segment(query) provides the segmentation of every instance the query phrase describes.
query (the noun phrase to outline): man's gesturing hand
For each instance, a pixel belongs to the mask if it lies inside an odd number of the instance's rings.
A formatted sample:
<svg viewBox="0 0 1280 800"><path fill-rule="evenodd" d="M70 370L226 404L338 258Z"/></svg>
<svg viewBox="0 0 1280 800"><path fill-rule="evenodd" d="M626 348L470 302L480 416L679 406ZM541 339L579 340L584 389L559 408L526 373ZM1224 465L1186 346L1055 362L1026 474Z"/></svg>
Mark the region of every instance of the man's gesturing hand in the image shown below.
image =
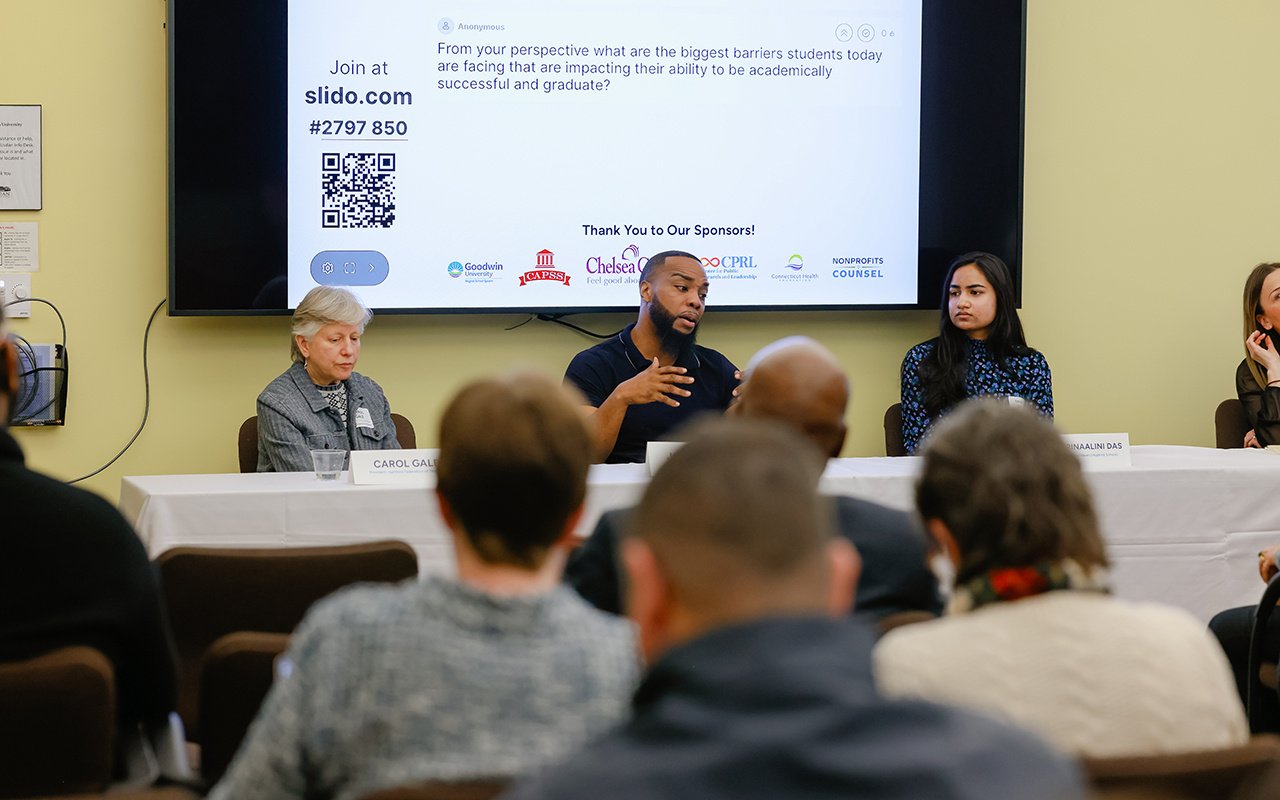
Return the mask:
<svg viewBox="0 0 1280 800"><path fill-rule="evenodd" d="M694 383L695 379L686 375L686 368L677 366L659 366L659 359L655 357L649 367L634 377L620 384L614 392L628 405L636 405L659 402L675 407L681 405L675 397L688 397L691 393L680 385Z"/></svg>

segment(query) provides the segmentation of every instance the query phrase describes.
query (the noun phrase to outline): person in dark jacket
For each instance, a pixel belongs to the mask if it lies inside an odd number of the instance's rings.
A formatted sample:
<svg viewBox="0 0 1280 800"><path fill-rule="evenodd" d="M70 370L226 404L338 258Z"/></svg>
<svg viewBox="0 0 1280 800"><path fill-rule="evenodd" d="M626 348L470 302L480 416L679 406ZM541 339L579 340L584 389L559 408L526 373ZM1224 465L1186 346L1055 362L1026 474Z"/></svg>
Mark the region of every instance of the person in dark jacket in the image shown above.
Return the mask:
<svg viewBox="0 0 1280 800"><path fill-rule="evenodd" d="M731 407L730 415L782 421L801 432L823 452L834 458L840 454L847 431L844 419L850 393L847 376L833 355L819 343L806 337L789 337L766 346L753 357L737 404ZM927 565L929 544L923 529L910 514L858 498L836 496L837 532L856 547L864 564L853 612L874 622L904 611L942 612L936 578ZM607 511L598 522L592 534L570 557L564 580L600 610L622 614L615 552L627 509Z"/></svg>
<svg viewBox="0 0 1280 800"><path fill-rule="evenodd" d="M5 551L0 560L0 661L21 661L65 646L82 645L98 649L112 663L116 682L119 741L136 732L140 724L150 731L164 729L176 704L176 664L157 579L145 549L132 527L111 504L94 494L26 468L22 450L7 428L18 383L14 344L0 334L0 499L5 505ZM0 333L3 327L3 312L0 308Z"/></svg>
<svg viewBox="0 0 1280 800"><path fill-rule="evenodd" d="M506 795L510 800L682 798L742 800L832 798L1001 798L1005 800L1059 800L1087 797L1078 767L1034 736L977 714L923 702L884 699L876 691L870 667L871 632L847 615L858 567L857 554L845 539L833 537L830 504L815 491L824 463L821 453L782 425L757 421L719 420L704 424L652 479L625 532L619 555L627 576L627 602L649 670L633 699L631 720L556 768L519 783Z"/></svg>

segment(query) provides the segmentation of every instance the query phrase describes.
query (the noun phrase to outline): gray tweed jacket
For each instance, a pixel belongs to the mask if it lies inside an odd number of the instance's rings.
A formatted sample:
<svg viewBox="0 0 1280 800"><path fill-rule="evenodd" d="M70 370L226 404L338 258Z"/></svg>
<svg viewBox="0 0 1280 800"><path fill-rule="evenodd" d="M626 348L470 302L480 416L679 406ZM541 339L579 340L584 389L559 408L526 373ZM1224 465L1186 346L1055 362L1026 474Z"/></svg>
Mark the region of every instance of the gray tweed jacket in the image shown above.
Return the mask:
<svg viewBox="0 0 1280 800"><path fill-rule="evenodd" d="M286 472L309 471L313 469L310 453L311 449L372 450L399 448L388 402L377 382L355 372L346 382L348 401L348 421L345 428L339 415L317 389L301 363L294 363L286 372L272 381L257 398L258 432L258 472ZM356 424L365 421L361 409L367 410L372 426Z"/></svg>

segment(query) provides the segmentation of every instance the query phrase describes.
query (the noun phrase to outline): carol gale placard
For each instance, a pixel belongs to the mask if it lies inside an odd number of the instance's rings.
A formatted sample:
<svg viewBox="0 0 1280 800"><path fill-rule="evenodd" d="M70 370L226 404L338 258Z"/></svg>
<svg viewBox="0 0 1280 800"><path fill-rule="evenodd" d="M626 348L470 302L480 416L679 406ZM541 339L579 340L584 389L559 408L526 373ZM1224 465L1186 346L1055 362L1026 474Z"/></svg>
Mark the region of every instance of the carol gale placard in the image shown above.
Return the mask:
<svg viewBox="0 0 1280 800"><path fill-rule="evenodd" d="M40 210L42 206L41 177L41 117L42 107L38 105L0 105L0 210Z"/></svg>

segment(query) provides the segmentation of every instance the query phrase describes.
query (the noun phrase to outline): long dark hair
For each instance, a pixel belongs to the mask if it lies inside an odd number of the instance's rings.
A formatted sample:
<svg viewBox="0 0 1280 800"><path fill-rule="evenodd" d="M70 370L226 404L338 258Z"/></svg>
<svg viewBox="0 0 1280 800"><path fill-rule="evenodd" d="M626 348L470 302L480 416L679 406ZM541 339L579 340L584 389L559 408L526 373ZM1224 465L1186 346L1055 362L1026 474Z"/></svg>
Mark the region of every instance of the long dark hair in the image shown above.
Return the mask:
<svg viewBox="0 0 1280 800"><path fill-rule="evenodd" d="M996 299L995 315L985 341L988 350L1001 368L1007 368L1007 358L1016 355L1026 355L1033 351L1027 345L1017 310L1012 276L1006 264L998 257L989 253L977 251L961 255L951 262L943 282L939 335L934 348L921 362L920 373L925 409L933 416L966 398L964 385L968 364L968 337L951 322L949 311L949 293L954 273L961 267L972 264L980 270L991 285Z"/></svg>

